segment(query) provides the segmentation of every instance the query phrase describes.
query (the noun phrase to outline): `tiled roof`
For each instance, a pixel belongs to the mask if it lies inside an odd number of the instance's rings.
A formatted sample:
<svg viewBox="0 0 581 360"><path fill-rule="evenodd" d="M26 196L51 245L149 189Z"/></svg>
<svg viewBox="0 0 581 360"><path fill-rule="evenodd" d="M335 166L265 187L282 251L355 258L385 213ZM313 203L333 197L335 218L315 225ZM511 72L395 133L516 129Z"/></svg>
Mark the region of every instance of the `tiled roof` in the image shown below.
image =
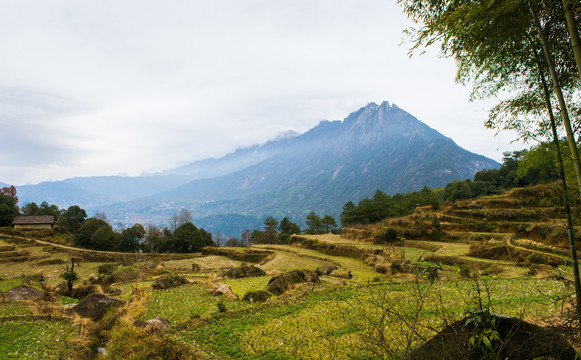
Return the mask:
<svg viewBox="0 0 581 360"><path fill-rule="evenodd" d="M18 216L13 219L12 225L22 225L43 224L54 224L54 216Z"/></svg>

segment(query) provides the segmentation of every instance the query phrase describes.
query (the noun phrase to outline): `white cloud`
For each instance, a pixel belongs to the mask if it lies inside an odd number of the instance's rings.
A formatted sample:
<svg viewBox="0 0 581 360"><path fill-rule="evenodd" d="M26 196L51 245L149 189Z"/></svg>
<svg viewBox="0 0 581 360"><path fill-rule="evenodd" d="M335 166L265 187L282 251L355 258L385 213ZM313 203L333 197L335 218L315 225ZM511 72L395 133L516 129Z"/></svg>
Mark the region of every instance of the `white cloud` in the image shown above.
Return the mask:
<svg viewBox="0 0 581 360"><path fill-rule="evenodd" d="M493 138L493 133L482 128L487 111L480 104L468 104L468 90L454 83L455 68L452 61L438 58L435 52L409 59L406 46L401 46L402 30L409 25L395 1L373 0L354 0L200 1L106 0L97 2L23 0L2 2L0 17L0 44L4 52L0 60L0 89L18 89L18 98L0 101L0 125L13 133L11 142L1 147L0 181L18 184L77 176L131 174L166 169L208 156L220 156L239 147L263 142L288 129L304 132L324 119L341 119L371 101L394 103L469 149L499 159L507 141Z"/></svg>

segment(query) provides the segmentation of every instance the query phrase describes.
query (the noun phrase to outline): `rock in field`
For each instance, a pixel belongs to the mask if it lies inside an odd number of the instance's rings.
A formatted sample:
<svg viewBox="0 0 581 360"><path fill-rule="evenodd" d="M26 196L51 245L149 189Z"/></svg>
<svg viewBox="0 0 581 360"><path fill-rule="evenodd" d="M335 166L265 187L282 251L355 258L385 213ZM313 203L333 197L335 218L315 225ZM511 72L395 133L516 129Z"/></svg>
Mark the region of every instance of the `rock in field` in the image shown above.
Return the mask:
<svg viewBox="0 0 581 360"><path fill-rule="evenodd" d="M95 293L87 296L71 309L81 317L89 318L97 320L103 317L109 309L116 307L120 307L126 303L126 301L110 297L103 294Z"/></svg>
<svg viewBox="0 0 581 360"><path fill-rule="evenodd" d="M181 276L175 275L177 276L167 276L156 280L155 282L152 286L152 288L158 290L163 289L167 289L184 285L190 283L187 279L182 276Z"/></svg>
<svg viewBox="0 0 581 360"><path fill-rule="evenodd" d="M145 328L145 327L149 327L162 330L167 329L170 325L170 321L166 318L161 317L157 317L147 321L139 320L134 321L133 325L136 327Z"/></svg>
<svg viewBox="0 0 581 360"><path fill-rule="evenodd" d="M31 287L25 286L21 286L13 288L4 294L4 299L9 301L26 300L35 300L42 299L45 295L43 291Z"/></svg>
<svg viewBox="0 0 581 360"><path fill-rule="evenodd" d="M213 296L217 296L221 295L231 300L238 299L238 297L233 291L230 285L225 284L221 283L215 283L217 284L213 284L211 288L209 289L208 293Z"/></svg>
<svg viewBox="0 0 581 360"><path fill-rule="evenodd" d="M320 281L317 275L314 271L304 270L293 270L293 271L271 278L269 282L267 287L267 291L275 295L280 295L284 293L288 290L292 288L297 284L307 282L315 283L319 283Z"/></svg>
<svg viewBox="0 0 581 360"><path fill-rule="evenodd" d="M333 271L338 269L338 267L334 265L327 265L325 266L321 266L317 268L318 272L323 275L328 275L332 273Z"/></svg>
<svg viewBox="0 0 581 360"><path fill-rule="evenodd" d="M251 277L255 277L262 276L266 275L265 271L261 269L251 265L252 266L247 266L235 267L228 270L220 275L222 277L227 277L233 279Z"/></svg>
<svg viewBox="0 0 581 360"><path fill-rule="evenodd" d="M264 302L266 301L273 296L272 294L266 291L262 290L258 290L254 291L250 291L245 294L243 298L244 301L255 302Z"/></svg>

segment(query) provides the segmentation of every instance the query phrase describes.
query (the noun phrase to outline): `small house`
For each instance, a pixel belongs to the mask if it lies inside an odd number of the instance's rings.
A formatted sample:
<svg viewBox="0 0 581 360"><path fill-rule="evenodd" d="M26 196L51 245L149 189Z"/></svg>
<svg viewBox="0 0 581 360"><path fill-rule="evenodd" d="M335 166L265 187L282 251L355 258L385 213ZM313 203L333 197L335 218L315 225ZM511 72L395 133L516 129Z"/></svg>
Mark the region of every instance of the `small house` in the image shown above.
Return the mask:
<svg viewBox="0 0 581 360"><path fill-rule="evenodd" d="M51 229L55 223L54 216L18 216L13 219L12 224L14 228L19 229Z"/></svg>

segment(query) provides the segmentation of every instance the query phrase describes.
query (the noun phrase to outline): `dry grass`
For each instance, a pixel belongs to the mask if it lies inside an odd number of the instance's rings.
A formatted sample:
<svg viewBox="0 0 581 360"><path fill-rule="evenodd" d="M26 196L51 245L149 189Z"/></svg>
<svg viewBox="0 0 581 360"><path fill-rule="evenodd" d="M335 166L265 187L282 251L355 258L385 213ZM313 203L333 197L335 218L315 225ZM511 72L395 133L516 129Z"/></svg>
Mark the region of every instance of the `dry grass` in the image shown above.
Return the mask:
<svg viewBox="0 0 581 360"><path fill-rule="evenodd" d="M239 261L233 260L227 257L223 256L211 255L193 259L187 259L190 263L190 269L191 267L191 263L194 262L201 265L202 269L223 268L227 268L231 267L240 266L241 262ZM168 263L173 264L172 260L164 262L164 266L167 266Z"/></svg>
<svg viewBox="0 0 581 360"><path fill-rule="evenodd" d="M375 271L373 267L368 265L362 261L350 258L323 254L314 250L290 246L288 245L272 245L269 247L282 249L293 252L297 254L311 257L318 258L324 261L329 261L348 271L350 271L354 274L353 281L361 281L365 282L370 281L380 275Z"/></svg>
<svg viewBox="0 0 581 360"><path fill-rule="evenodd" d="M294 252L284 251L277 251L274 259L260 267L267 272L271 272L275 271L282 272L286 272L297 269L315 270L318 267L331 264L329 262L319 258L307 257Z"/></svg>

